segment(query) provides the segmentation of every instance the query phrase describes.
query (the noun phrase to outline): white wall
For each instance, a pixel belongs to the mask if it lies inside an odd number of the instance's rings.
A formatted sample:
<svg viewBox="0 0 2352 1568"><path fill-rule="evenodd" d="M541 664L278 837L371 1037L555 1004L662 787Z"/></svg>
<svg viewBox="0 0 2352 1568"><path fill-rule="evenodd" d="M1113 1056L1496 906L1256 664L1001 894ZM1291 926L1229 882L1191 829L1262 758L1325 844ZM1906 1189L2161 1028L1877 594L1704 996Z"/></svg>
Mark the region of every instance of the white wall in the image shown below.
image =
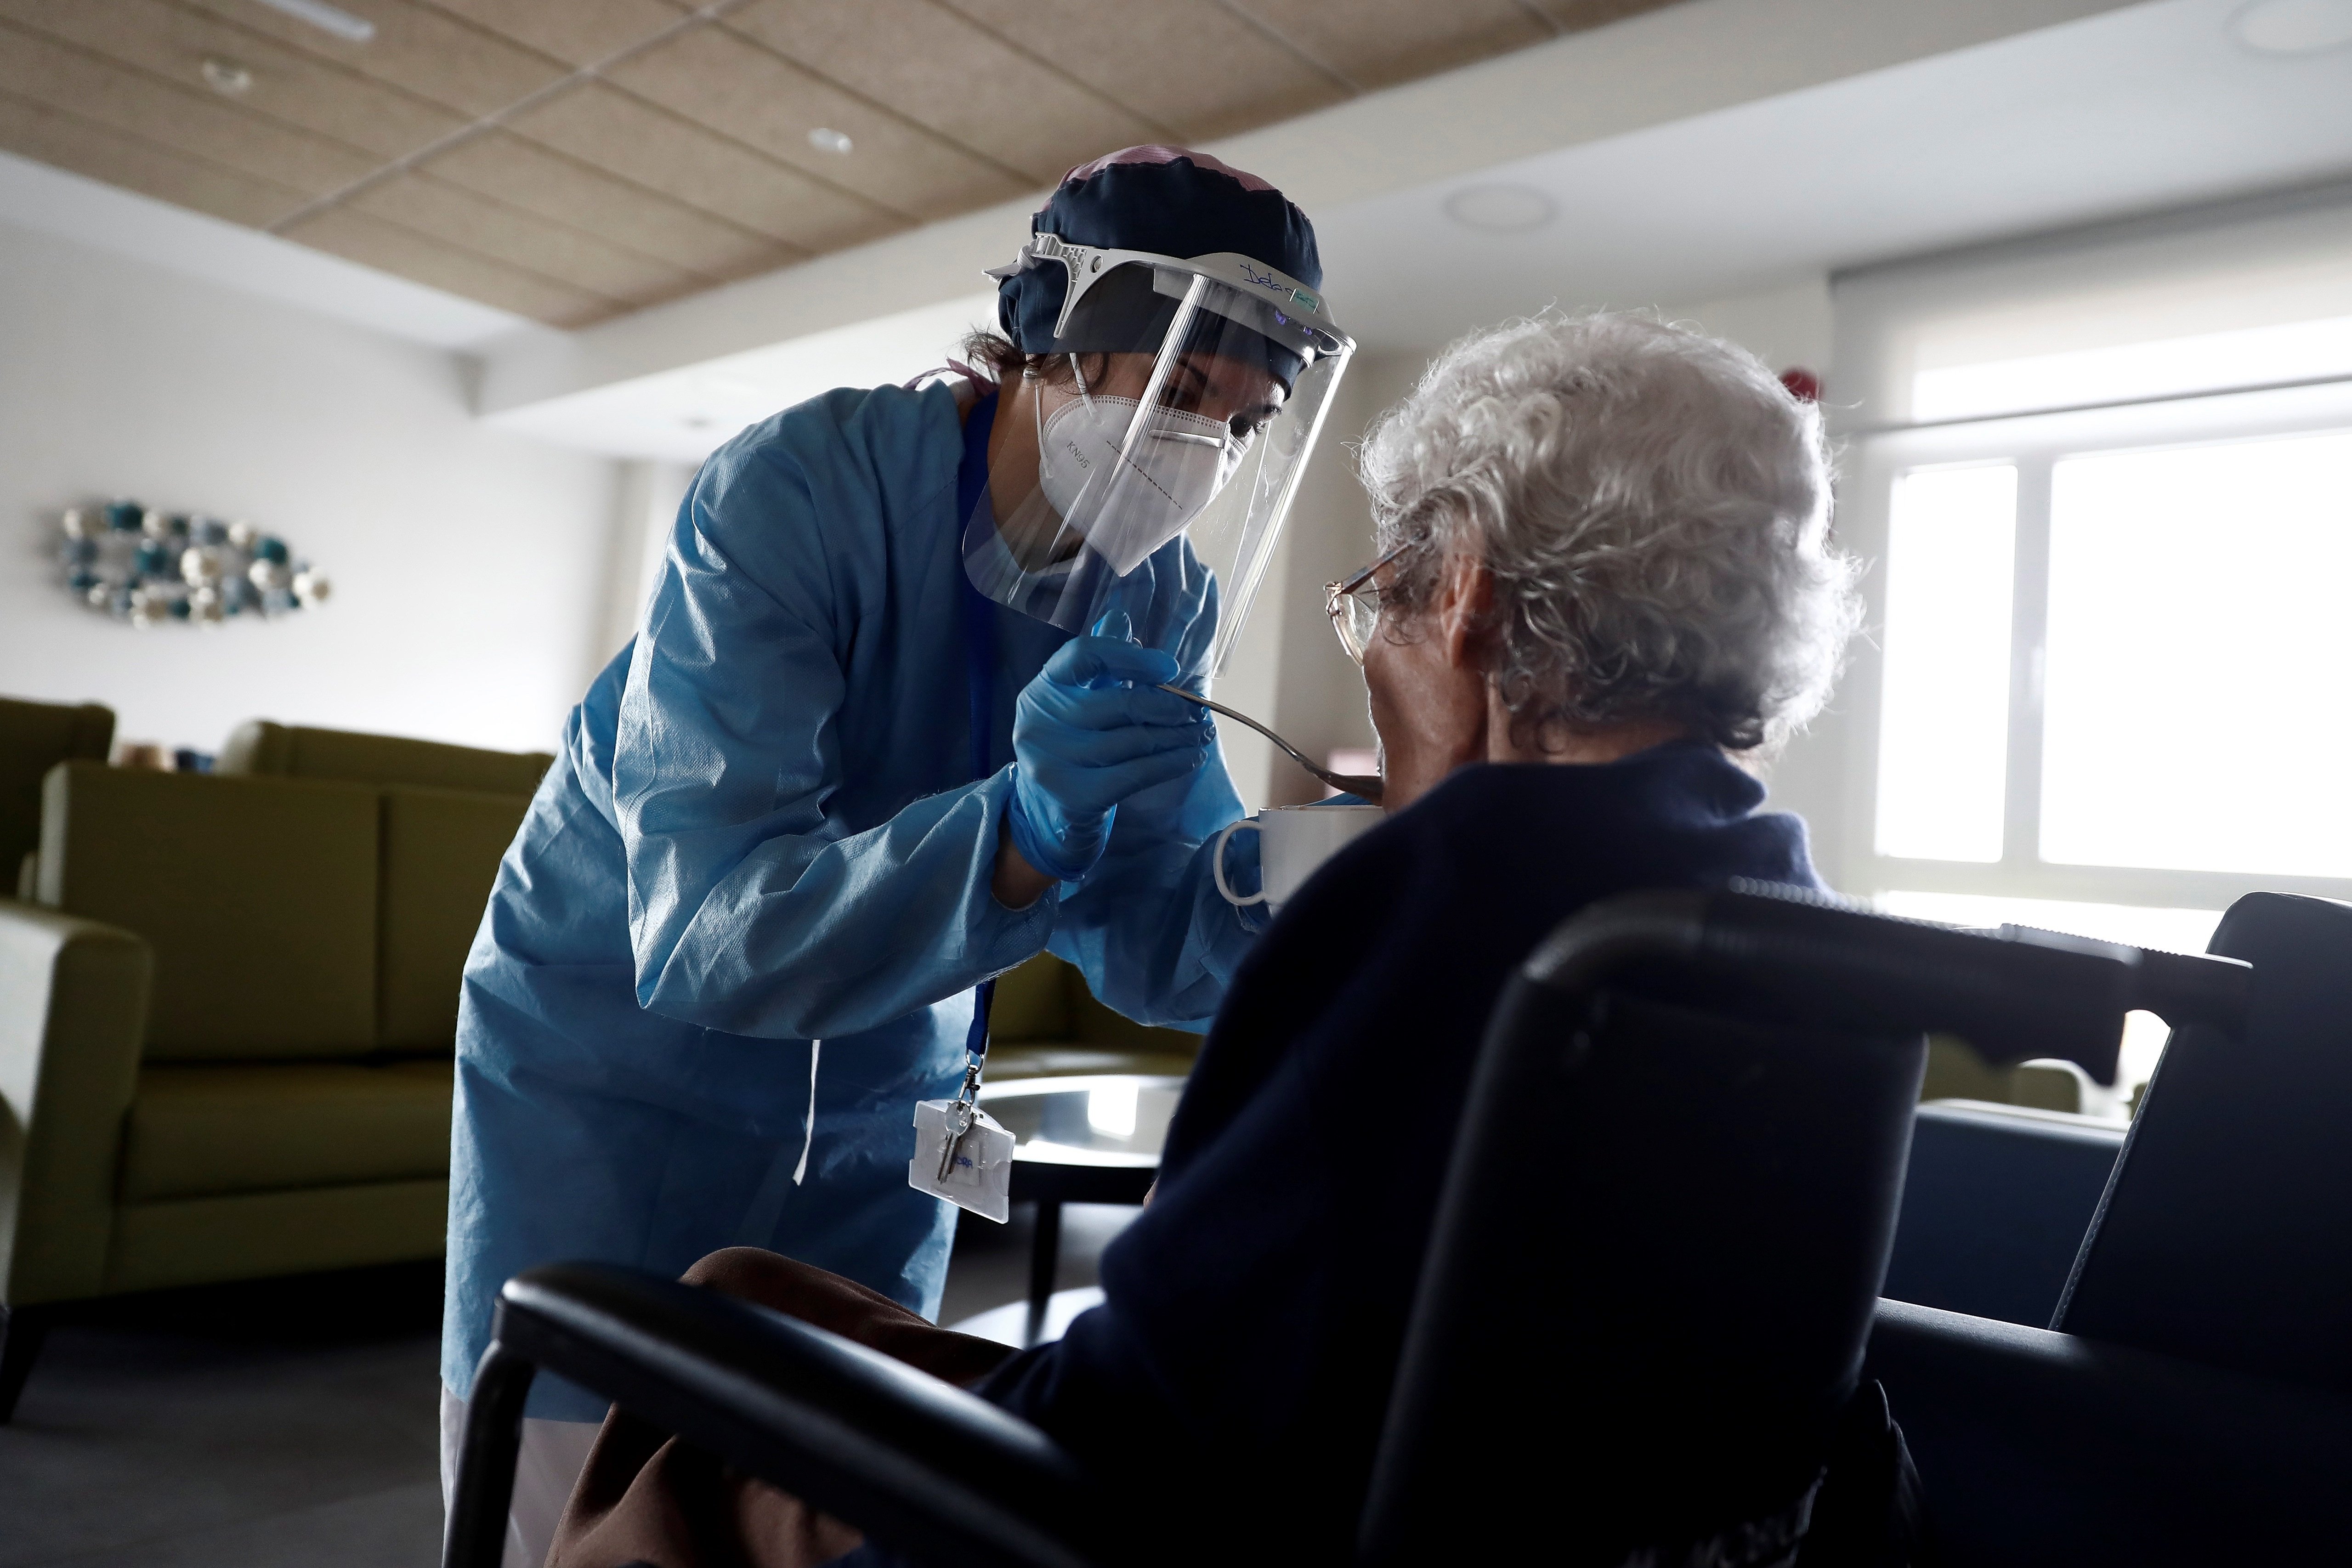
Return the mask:
<svg viewBox="0 0 2352 1568"><path fill-rule="evenodd" d="M586 674L591 677L633 639L662 561L677 513L699 465L647 459L618 462L611 527L606 541L603 578L598 594L597 630Z"/></svg>
<svg viewBox="0 0 2352 1568"><path fill-rule="evenodd" d="M469 414L467 362L457 356L19 227L0 225L0 693L45 700L106 702L119 713L118 736L215 750L236 723L255 716L511 748L548 747L604 647L599 612L616 507L612 463L481 428ZM161 507L245 518L284 538L333 579L332 602L272 623L136 631L80 605L61 587L52 558L59 509L119 494Z"/></svg>

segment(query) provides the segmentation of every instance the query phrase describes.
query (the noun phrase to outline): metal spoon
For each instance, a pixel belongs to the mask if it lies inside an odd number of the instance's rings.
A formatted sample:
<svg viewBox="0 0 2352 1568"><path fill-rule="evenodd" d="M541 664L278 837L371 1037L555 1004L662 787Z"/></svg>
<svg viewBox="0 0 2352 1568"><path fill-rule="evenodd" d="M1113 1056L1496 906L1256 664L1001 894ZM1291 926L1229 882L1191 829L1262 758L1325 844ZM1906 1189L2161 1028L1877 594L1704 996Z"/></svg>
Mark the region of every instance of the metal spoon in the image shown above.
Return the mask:
<svg viewBox="0 0 2352 1568"><path fill-rule="evenodd" d="M1383 781L1380 777L1341 774L1318 765L1265 725L1232 708L1171 684L1160 684L1157 688L1207 708L1214 713L1239 722L1261 735L1309 773L1330 787L1378 804L1382 800Z"/></svg>

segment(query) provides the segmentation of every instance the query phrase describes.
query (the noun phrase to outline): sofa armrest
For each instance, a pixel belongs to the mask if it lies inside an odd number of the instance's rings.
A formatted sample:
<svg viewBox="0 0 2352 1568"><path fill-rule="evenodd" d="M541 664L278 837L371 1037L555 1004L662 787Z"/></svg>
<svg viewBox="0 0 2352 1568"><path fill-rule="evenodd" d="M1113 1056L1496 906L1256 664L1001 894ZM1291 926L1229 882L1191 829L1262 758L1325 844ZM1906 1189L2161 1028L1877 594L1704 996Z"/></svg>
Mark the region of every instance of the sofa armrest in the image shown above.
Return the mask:
<svg viewBox="0 0 2352 1568"><path fill-rule="evenodd" d="M0 901L0 1301L12 1307L100 1293L112 1224L121 1141L142 1058L152 958L149 944L129 931L20 903Z"/></svg>

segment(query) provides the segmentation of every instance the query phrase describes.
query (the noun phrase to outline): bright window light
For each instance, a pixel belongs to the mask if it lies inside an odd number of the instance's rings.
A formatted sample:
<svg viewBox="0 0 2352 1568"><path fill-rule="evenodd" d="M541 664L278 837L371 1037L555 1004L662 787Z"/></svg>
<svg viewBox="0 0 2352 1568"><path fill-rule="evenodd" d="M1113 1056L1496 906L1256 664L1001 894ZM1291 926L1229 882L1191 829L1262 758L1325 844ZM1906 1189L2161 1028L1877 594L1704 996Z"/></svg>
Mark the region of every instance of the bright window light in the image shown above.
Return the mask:
<svg viewBox="0 0 2352 1568"><path fill-rule="evenodd" d="M2345 635L2344 583L2352 580L2352 432L2089 456L2060 462L2053 471L2041 857L2053 862L2317 876L2352 876L2352 816L2343 810L2342 783L2352 765L2352 729L2339 716L2352 680L2352 638Z"/></svg>
<svg viewBox="0 0 2352 1568"><path fill-rule="evenodd" d="M1116 1137L1132 1137L1138 1125L1139 1085L1132 1080L1113 1079L1088 1090L1087 1115L1090 1128L1098 1133Z"/></svg>
<svg viewBox="0 0 2352 1568"><path fill-rule="evenodd" d="M1875 896L1876 906L1891 915L1975 928L2018 925L2173 952L2203 953L2221 917L2220 910L2154 907L1890 890ZM2152 1075L2168 1034L2168 1026L2155 1014L2137 1010L2126 1016L2117 1075L2120 1093Z"/></svg>
<svg viewBox="0 0 2352 1568"><path fill-rule="evenodd" d="M1899 477L1893 491L1887 567L1887 603L1875 831L1878 852L1897 857L1988 862L2002 858L2017 471L2003 465L1916 471Z"/></svg>
<svg viewBox="0 0 2352 1568"><path fill-rule="evenodd" d="M2340 376L2352 375L2352 316L2223 331L1918 371L1912 380L1911 419L1921 422L1958 420L2026 411L2074 407Z"/></svg>

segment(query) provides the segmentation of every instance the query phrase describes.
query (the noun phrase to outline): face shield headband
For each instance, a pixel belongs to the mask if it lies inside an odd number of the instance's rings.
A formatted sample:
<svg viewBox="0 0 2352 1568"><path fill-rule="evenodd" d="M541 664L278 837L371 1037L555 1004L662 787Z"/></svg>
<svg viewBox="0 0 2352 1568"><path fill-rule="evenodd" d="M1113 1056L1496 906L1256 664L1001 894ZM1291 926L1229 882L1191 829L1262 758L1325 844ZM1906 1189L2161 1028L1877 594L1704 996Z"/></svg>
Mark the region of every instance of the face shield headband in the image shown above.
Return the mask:
<svg viewBox="0 0 2352 1568"><path fill-rule="evenodd" d="M1049 351L1070 356L1068 376L1026 378L1039 459L1036 488L998 517L986 496L964 528L963 552L968 576L987 596L1068 631L1084 631L1112 609L1125 611L1139 632L1181 614L1189 626L1205 610L1216 629L1209 667L1221 666L1245 619L1354 342L1330 321L1321 295L1247 257L1223 254L1187 258L1064 244L1056 235L1038 234L1000 279L1042 265L1066 267L1067 283Z"/></svg>

